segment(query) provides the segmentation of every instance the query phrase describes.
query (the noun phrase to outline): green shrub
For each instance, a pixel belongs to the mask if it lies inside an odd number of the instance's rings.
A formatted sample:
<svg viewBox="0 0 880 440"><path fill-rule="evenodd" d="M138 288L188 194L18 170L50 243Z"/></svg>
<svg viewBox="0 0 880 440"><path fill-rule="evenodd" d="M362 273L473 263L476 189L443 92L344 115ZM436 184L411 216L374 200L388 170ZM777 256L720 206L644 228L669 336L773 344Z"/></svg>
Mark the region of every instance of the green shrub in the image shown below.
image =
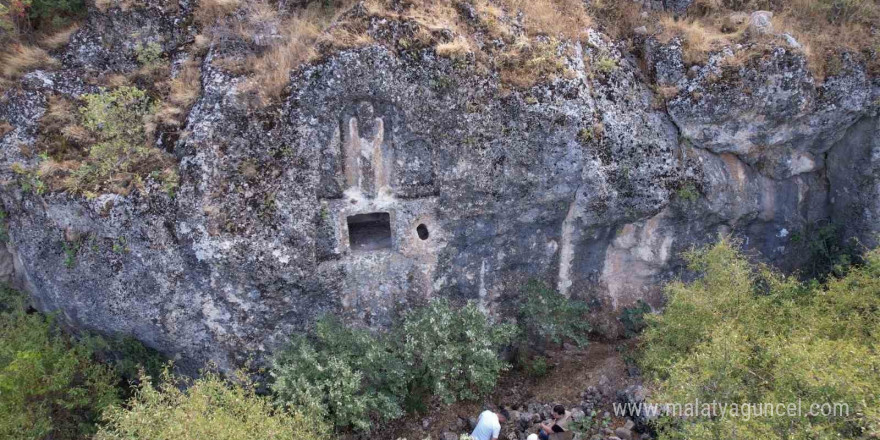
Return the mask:
<svg viewBox="0 0 880 440"><path fill-rule="evenodd" d="M87 155L79 166L65 182L67 188L80 193L93 193L106 189L118 192L124 192L132 185L137 185L150 175L162 176L164 180L176 182L176 173L170 172L169 158L158 149L152 146L151 120L158 106L142 89L126 86L111 91L103 90L99 93L83 95L84 106L79 110L83 127L90 131L97 142L90 147ZM155 175L160 169L165 171Z"/></svg>
<svg viewBox="0 0 880 440"><path fill-rule="evenodd" d="M623 309L620 320L624 328L626 338L632 338L644 330L647 325L644 317L651 312L651 307L640 298L635 305Z"/></svg>
<svg viewBox="0 0 880 440"><path fill-rule="evenodd" d="M527 283L520 301L519 310L519 321L529 341L540 342L547 340L560 344L567 339L582 347L588 344L588 337L591 327L587 319L590 309L589 305L584 301L565 297L541 282L533 280Z"/></svg>
<svg viewBox="0 0 880 440"><path fill-rule="evenodd" d="M618 63L615 59L608 56L602 55L598 60L596 64L596 68L601 72L605 74L609 74L615 71L618 67Z"/></svg>
<svg viewBox="0 0 880 440"><path fill-rule="evenodd" d="M135 49L136 55L138 62L141 66L150 66L159 62L163 55L163 48L158 42L151 42L145 45L143 44L138 44Z"/></svg>
<svg viewBox="0 0 880 440"><path fill-rule="evenodd" d="M35 313L26 313L26 300L16 292L3 287L0 298L4 307L0 315L0 438L17 439L74 439L92 433L101 411L118 400L115 386L117 378L112 369L93 361L91 350L85 345L72 340L57 329L51 318Z"/></svg>
<svg viewBox="0 0 880 440"><path fill-rule="evenodd" d="M699 199L700 193L696 186L691 182L685 184L676 191L676 194L679 199L685 202L690 203L697 201Z"/></svg>
<svg viewBox="0 0 880 440"><path fill-rule="evenodd" d="M429 392L447 404L459 400L475 398L492 390L501 372L509 367L498 355L499 350L510 343L516 334L516 328L509 324L492 324L473 302L462 308L453 308L447 300L433 300L428 306L416 310L406 316L403 325L395 333L393 339L402 345L402 354L409 372L415 375L414 379L426 385Z"/></svg>
<svg viewBox="0 0 880 440"><path fill-rule="evenodd" d="M9 238L7 218L8 216L7 212L0 207L0 244L4 244L4 243L8 242Z"/></svg>
<svg viewBox="0 0 880 440"><path fill-rule="evenodd" d="M86 11L85 0L30 0L30 6L28 13L30 19L37 29L58 28L68 25L71 21L83 16Z"/></svg>
<svg viewBox="0 0 880 440"><path fill-rule="evenodd" d="M401 405L406 393L409 374L404 368L402 361L384 339L374 336L366 330L348 328L332 318L324 318L317 323L311 338L296 337L288 348L283 351L274 359L271 373L274 380L272 388L283 403L307 408L314 413L331 419L337 428L351 427L363 431L368 431L372 420L388 420L400 417L403 413Z"/></svg>
<svg viewBox="0 0 880 440"><path fill-rule="evenodd" d="M258 440L262 439L321 440L330 438L328 430L321 420L307 415L293 408L281 409L274 407L270 399L256 394L253 383L243 374L237 374L234 381L225 380L214 373L208 372L190 384L172 376L166 369L156 387L148 377L142 378L138 388L126 407L114 406L105 411L103 419L104 423L94 440L152 440L156 439L195 440L209 439L216 440ZM183 385L190 385L184 392Z"/></svg>
<svg viewBox="0 0 880 440"><path fill-rule="evenodd" d="M85 2L81 0L12 0L0 4L0 28L14 36L29 34L37 30L42 31L50 31L68 25L71 21L82 17L86 11Z"/></svg>
<svg viewBox="0 0 880 440"><path fill-rule="evenodd" d="M809 223L801 230L792 232L791 241L799 251L805 252L808 258L804 266L801 270L804 275L824 281L828 276L843 276L852 264L858 260L855 246L844 238L843 229L840 225L832 223Z"/></svg>
<svg viewBox="0 0 880 440"><path fill-rule="evenodd" d="M374 335L365 330L351 329L330 318L321 319L309 338L295 337L290 346L278 354L273 362L271 374L274 379L272 387L281 402L308 408L321 416L329 417L337 428L368 431L375 422L395 419L403 415L405 410L418 410L435 397L446 403L477 397L491 390L507 364L498 358L498 351L511 340L515 330L511 325L494 325L472 304L455 309L445 300L435 300L425 307L413 311L405 316L401 325L384 334Z"/></svg>
<svg viewBox="0 0 880 440"><path fill-rule="evenodd" d="M875 438L880 432L880 331L880 251L869 252L864 267L854 267L844 278L832 278L825 286L815 282L803 283L794 278L780 275L765 267L749 264L730 241L723 241L713 247L688 254L690 267L701 274L701 278L691 283L673 282L666 289L669 301L663 315L649 315L649 327L644 334L642 364L646 372L656 380L657 393L652 398L658 402L694 402L763 403L804 402L804 406L837 402L848 404L849 414L832 417L802 415L793 417L720 417L662 418L659 423L662 439L773 438L782 439Z"/></svg>
<svg viewBox="0 0 880 440"><path fill-rule="evenodd" d="M143 374L153 378L159 378L169 360L157 351L144 345L141 341L129 335L105 337L94 334L85 334L80 336L80 340L90 348L103 363L111 366L125 383L138 381Z"/></svg>
<svg viewBox="0 0 880 440"><path fill-rule="evenodd" d="M546 358L542 356L538 356L540 357L535 357L526 361L525 368L526 373L531 377L536 378L540 378L546 376L549 372L551 367L547 362Z"/></svg>

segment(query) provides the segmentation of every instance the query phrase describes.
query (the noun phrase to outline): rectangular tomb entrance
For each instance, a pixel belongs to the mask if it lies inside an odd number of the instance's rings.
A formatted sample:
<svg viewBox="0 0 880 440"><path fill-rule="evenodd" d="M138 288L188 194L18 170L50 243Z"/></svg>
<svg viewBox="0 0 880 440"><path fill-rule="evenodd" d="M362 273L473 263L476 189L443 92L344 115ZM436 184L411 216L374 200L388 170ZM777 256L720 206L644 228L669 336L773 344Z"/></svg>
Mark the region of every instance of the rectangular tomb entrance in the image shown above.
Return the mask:
<svg viewBox="0 0 880 440"><path fill-rule="evenodd" d="M347 217L347 222L350 248L354 251L366 251L384 249L390 249L392 242L391 233L390 214L386 212L370 213L353 215Z"/></svg>

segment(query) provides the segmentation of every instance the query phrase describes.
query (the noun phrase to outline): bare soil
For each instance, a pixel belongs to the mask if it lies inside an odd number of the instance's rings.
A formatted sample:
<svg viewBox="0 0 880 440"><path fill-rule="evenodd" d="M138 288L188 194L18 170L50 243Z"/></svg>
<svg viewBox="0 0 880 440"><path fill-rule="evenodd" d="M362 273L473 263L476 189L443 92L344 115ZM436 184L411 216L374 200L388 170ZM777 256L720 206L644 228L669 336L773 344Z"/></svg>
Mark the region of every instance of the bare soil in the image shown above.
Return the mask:
<svg viewBox="0 0 880 440"><path fill-rule="evenodd" d="M628 376L625 355L634 349L633 342L619 342L593 342L583 349L574 348L551 350L546 353L547 364L552 367L547 375L538 378L530 377L523 370L513 369L501 377L494 393L481 401L465 401L446 406L434 404L428 414L407 416L389 426L381 427L369 435L370 439L392 440L401 439L414 440L441 439L444 432L464 433L468 428L462 426L462 420L476 418L483 409L500 405L513 410L527 407L528 403L560 404L570 407L580 403L582 393L591 385L603 391L603 399L599 409L613 413L610 406L615 398L615 392L632 384L639 383L640 379ZM502 428L502 438L506 438L513 428L512 423ZM622 425L625 420L612 418L611 428ZM428 428L424 430L423 423L427 420Z"/></svg>

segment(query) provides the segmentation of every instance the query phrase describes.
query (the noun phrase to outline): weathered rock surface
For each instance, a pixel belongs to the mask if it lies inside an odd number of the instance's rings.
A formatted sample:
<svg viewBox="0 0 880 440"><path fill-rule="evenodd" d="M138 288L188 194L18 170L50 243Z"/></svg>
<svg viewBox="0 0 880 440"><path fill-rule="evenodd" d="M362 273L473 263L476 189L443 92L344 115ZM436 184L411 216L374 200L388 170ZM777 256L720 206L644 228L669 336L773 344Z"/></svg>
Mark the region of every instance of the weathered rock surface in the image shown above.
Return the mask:
<svg viewBox="0 0 880 440"><path fill-rule="evenodd" d="M75 97L94 90L80 79L88 69L133 70L138 45L156 42L174 55L190 39L185 8L172 11L152 8L96 12L61 56L65 66L56 72L33 72L0 100L0 117L15 128L0 139L3 208L8 213L9 257L17 284L27 289L40 310L57 310L72 327L131 334L178 359L184 368L195 369L210 359L225 368L272 350L292 332L306 330L317 316L330 312L373 327L387 326L401 310L435 296L477 301L489 315L504 317L506 302L528 278L542 279L566 295L592 299L598 331L612 336L619 333L618 312L640 299L661 307L660 282L681 272L680 251L730 233L771 262L790 269L806 257L791 240L791 233L817 221L838 220L851 235L870 243L880 219L880 137L877 114L880 83L851 58L838 74L817 85L799 52L783 44L734 68L723 61L737 53L735 48L719 53L690 77L685 75L679 45L657 46L648 57L658 81L680 89L665 109L636 62L597 32L569 61L574 75L519 92L500 88L498 77L436 56L432 49L396 52L379 45L342 52L293 72L284 104L257 110L241 87L243 80L210 63L226 47L215 44L203 61L200 98L186 118L186 135L169 147L179 160L180 189L173 198L153 182L127 196L104 194L90 200L60 193L39 195L22 190L10 165L34 166L39 159L27 154L52 92ZM587 66L600 57L611 57L617 68L593 72Z"/></svg>

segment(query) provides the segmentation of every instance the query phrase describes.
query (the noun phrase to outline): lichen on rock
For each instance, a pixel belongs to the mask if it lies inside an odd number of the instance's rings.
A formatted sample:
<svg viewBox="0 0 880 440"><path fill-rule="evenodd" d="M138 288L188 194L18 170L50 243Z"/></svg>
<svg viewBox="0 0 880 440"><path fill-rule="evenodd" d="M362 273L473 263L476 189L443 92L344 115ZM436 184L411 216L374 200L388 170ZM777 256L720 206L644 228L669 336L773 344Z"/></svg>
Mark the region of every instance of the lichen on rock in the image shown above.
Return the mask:
<svg viewBox="0 0 880 440"><path fill-rule="evenodd" d="M16 283L27 289L39 310L56 311L71 326L132 335L178 359L182 367L194 372L210 359L226 369L272 351L293 332L302 332L326 312L372 328L386 328L401 312L434 296L474 301L495 320L509 318L507 304L531 278L543 281L565 295L590 300L597 331L612 337L622 334L618 314L641 299L662 308L659 282L682 274L681 251L732 233L764 259L789 269L804 259L790 233L821 221L843 221L848 234L870 243L878 229L877 115L880 83L856 57L844 57L840 71L818 83L803 54L784 41L756 46L730 46L712 53L706 65L685 66L680 39L663 43L649 34L638 36L645 58L636 59L628 46L593 28L584 29L582 40L558 41L555 47L561 73L544 75L535 83L511 87L500 64L440 55L435 47L411 40L421 28L413 22L368 14L361 4L348 12L369 18L370 44L323 52L284 75L278 101L268 100L252 87L255 76L231 63L272 47L278 23L266 22L255 41L219 34L206 42L193 23L192 5L148 4L94 11L61 53L62 68L31 72L2 96L0 118L11 127L0 136L2 201L8 216L9 253ZM169 192L161 176L149 174L129 192L100 191L87 198L70 191L33 191L33 179L40 179L40 125L54 98L77 102L118 80L107 72L119 73L160 99L171 93L161 77L179 75L186 66L199 72L186 82L194 91L173 113L174 123L158 123L148 146L174 159L176 190ZM145 69L149 44L160 48L160 70ZM432 43L456 41L447 31L437 30ZM663 86L675 88L667 101L659 91ZM483 44L513 44L484 38Z"/></svg>

